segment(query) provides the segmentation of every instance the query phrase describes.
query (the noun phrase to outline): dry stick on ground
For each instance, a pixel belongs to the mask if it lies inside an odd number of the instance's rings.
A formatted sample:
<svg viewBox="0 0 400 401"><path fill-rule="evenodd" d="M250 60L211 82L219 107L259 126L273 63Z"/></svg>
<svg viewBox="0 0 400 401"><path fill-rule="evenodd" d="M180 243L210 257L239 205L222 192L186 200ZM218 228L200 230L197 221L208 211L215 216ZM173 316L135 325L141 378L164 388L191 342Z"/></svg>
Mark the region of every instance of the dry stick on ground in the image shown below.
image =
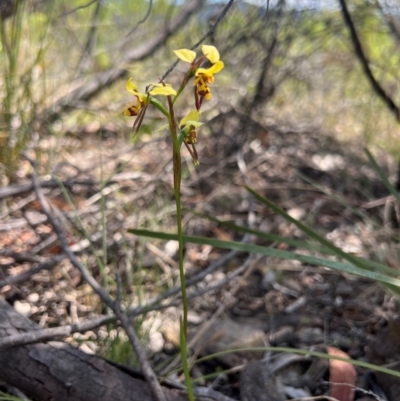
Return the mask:
<svg viewBox="0 0 400 401"><path fill-rule="evenodd" d="M12 346L17 346L24 345L51 340L57 338L68 337L75 333L83 333L95 329L99 327L116 321L115 316L104 316L99 318L88 320L84 322L52 328L43 329L32 332L15 334L4 338L0 338L0 350ZM159 297L155 302L150 305L134 309L128 313L128 316L136 316L153 311L166 309L177 306L181 304L181 300L175 300L167 304L161 305L159 303ZM188 299L192 299L201 295L209 291L214 290L225 284L242 272L244 266L242 266L233 272L229 277L214 285L194 293L188 294ZM176 287L177 293L180 288Z"/></svg>
<svg viewBox="0 0 400 401"><path fill-rule="evenodd" d="M41 188L60 188L60 185L72 190L73 185L90 186L97 186L101 184L101 182L94 180L72 180L60 181L55 179L46 180L40 181ZM23 193L30 192L33 188L33 182L19 184L8 186L9 187L0 188L0 200L10 197L25 194ZM111 185L117 181L111 180L106 184Z"/></svg>
<svg viewBox="0 0 400 401"><path fill-rule="evenodd" d="M50 270L56 267L59 263L67 257L64 255L57 255L57 256L50 258L47 260L40 263L36 266L31 268L30 269L19 274L14 276L9 276L5 278L0 280L0 288L6 285L14 285L20 282L28 280L31 276L38 273L43 270Z"/></svg>
<svg viewBox="0 0 400 401"><path fill-rule="evenodd" d="M155 374L152 369L144 351L141 346L140 341L126 313L122 311L120 303L113 300L97 282L82 263L81 264L75 255L70 249L63 231L54 218L46 201L42 193L37 175L37 163L25 155L24 156L31 164L33 169L32 176L33 184L37 199L40 204L43 211L47 215L48 220L59 240L61 248L71 262L80 272L85 280L99 296L102 301L112 310L120 321L138 358L145 377L152 390L154 397L159 401L165 401L165 397Z"/></svg>
<svg viewBox="0 0 400 401"><path fill-rule="evenodd" d="M4 349L10 347L24 345L53 340L57 338L68 337L75 333L83 333L97 328L112 321L115 321L115 317L111 316L88 320L85 322L52 328L40 329L24 333L16 334L6 337L0 339L0 349Z"/></svg>

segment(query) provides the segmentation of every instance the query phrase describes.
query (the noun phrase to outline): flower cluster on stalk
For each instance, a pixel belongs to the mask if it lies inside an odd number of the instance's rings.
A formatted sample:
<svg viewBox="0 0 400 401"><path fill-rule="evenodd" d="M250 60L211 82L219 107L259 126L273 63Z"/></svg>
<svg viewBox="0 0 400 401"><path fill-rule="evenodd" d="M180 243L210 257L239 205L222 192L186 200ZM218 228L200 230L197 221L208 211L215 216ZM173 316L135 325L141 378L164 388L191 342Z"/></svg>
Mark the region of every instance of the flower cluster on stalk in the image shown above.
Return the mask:
<svg viewBox="0 0 400 401"><path fill-rule="evenodd" d="M195 165L199 164L195 145L197 141L197 134L196 129L203 124L200 121L200 110L204 99L209 101L212 95L210 87L214 82L215 78L214 75L221 71L224 67L224 63L220 60L220 55L217 49L213 46L207 45L202 45L202 51L203 55L197 58L197 54L193 51L188 49L181 49L173 51L179 59L190 64L189 69L178 90L176 92L169 83L162 82L151 84L147 87L144 93L139 92L139 88L134 84L131 77L127 83L126 88L135 98L134 104L127 108L124 112L124 116L133 116L137 117L133 126L134 133L137 133L142 123L147 107L151 104L155 106L170 120L168 125L171 131L176 131L175 134L179 135L180 143L184 143L191 155ZM179 125L175 119L174 103L180 94L193 77L195 110L191 110L187 115L180 120ZM166 96L168 101L168 111L159 101L154 98L157 96Z"/></svg>

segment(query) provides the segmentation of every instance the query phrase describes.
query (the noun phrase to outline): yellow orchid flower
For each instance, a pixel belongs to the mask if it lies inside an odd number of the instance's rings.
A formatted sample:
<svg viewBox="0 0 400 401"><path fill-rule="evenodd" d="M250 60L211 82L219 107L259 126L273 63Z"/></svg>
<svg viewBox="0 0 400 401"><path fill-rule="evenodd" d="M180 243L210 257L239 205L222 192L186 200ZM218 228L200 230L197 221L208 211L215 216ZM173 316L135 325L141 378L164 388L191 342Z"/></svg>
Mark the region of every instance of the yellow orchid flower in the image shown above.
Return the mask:
<svg viewBox="0 0 400 401"><path fill-rule="evenodd" d="M198 158L197 152L195 146L197 142L197 137L196 128L200 127L203 123L199 123L200 113L198 110L191 110L186 116L181 119L179 126L180 131L184 133L184 137L183 141L193 160L195 166L198 166L200 164Z"/></svg>
<svg viewBox="0 0 400 401"><path fill-rule="evenodd" d="M186 116L182 118L179 124L179 128L182 132L183 129L185 133L184 143L188 145L194 145L197 141L197 137L196 128L200 127L204 123L199 122L200 112L196 110L191 110ZM191 151L192 157L193 155ZM197 157L197 152L196 155Z"/></svg>
<svg viewBox="0 0 400 401"><path fill-rule="evenodd" d="M194 86L196 86L197 93L201 98L205 98L207 100L211 99L211 92L208 85L214 83L214 74L220 72L224 67L224 63L220 60L220 56L218 50L213 46L203 45L202 50L207 59L213 64L208 68L198 68L195 73L196 77L194 81Z"/></svg>
<svg viewBox="0 0 400 401"><path fill-rule="evenodd" d="M195 68L199 66L206 57L211 64L210 68L197 68L195 74L194 86L196 87L196 94L200 97L200 101L196 100L197 107L200 108L203 97L207 100L211 99L211 92L208 85L214 83L214 74L220 72L224 67L224 63L220 60L220 56L219 52L215 46L207 45L202 46L203 57L196 61L196 54L194 51L187 49L174 50L175 55L182 61L190 63Z"/></svg>
<svg viewBox="0 0 400 401"><path fill-rule="evenodd" d="M208 84L209 83L213 83L214 81L214 74L215 74L221 71L224 67L224 63L222 61L218 61L210 67L206 69L207 68L198 68L196 72L196 76L204 75L207 79Z"/></svg>
<svg viewBox="0 0 400 401"><path fill-rule="evenodd" d="M205 98L207 100L211 99L211 93L210 89L208 85L214 83L214 75L220 71L224 68L224 64L222 61L218 61L209 68L205 69L206 68L199 68L196 72L196 77L194 81L194 85L197 89L196 88L197 93L201 98Z"/></svg>
<svg viewBox="0 0 400 401"><path fill-rule="evenodd" d="M211 100L211 93L210 89L208 85L214 83L214 74L220 72L224 67L224 63L220 60L220 56L218 50L214 46L204 45L202 47L202 51L206 58L210 61L211 65L209 68L198 68L195 73L196 77L194 81L194 85L196 88L197 93L200 97L200 105L203 97L207 100Z"/></svg>
<svg viewBox="0 0 400 401"><path fill-rule="evenodd" d="M130 106L129 108L124 111L124 115L127 116L137 116L142 108L148 103L148 95L143 93L139 93L139 88L133 82L132 78L129 78L129 79L126 84L126 87L127 91L134 95L136 97L136 101L134 105Z"/></svg>
<svg viewBox="0 0 400 401"><path fill-rule="evenodd" d="M129 78L126 85L126 89L132 94L136 97L136 103L124 111L124 115L129 116L137 116L142 108L148 105L149 101L149 95L154 96L158 96L160 95L165 96L176 95L176 92L170 84L156 83L150 85L151 89L148 93L140 93L138 87L133 82L132 78Z"/></svg>

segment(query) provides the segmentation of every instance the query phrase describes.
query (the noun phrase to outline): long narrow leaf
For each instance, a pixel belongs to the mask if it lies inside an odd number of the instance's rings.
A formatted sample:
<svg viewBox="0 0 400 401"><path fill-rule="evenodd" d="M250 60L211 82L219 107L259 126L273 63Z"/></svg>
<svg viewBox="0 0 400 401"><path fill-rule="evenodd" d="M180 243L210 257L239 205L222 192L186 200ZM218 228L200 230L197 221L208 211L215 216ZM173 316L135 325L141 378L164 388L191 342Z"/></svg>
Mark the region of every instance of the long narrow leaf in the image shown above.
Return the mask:
<svg viewBox="0 0 400 401"><path fill-rule="evenodd" d="M262 239L275 242L282 243L293 246L299 249L306 249L310 251L323 253L334 254L330 250L326 248L316 244L311 244L304 241L283 237L275 234L268 233L255 229L251 229L247 227L239 225L229 222L220 220L212 216L209 216L201 213L191 212L195 215L206 219L212 221L225 227L229 228L238 232L246 233L254 235Z"/></svg>
<svg viewBox="0 0 400 401"><path fill-rule="evenodd" d="M262 246L232 241L226 241L210 238L190 236L184 235L183 239L185 243L191 243L205 245L209 245L225 249L236 250L251 253L257 253L285 260L297 260L304 263L320 266L324 266L332 269L356 275L386 284L389 284L398 294L400 287L400 280L393 278L381 273L371 271L357 267L353 265L327 259L304 255L292 252L279 250ZM130 229L129 232L136 235L167 240L177 240L178 235L139 229Z"/></svg>
<svg viewBox="0 0 400 401"><path fill-rule="evenodd" d="M238 232L242 232L254 235L259 238L289 245L296 247L298 249L303 249L328 255L337 256L336 253L326 247L315 244L311 244L304 241L287 238L274 234L266 233L262 231L234 224L234 223L222 221L214 217L199 213L191 212L194 214L234 230ZM395 277L399 276L399 271L379 262L368 260L364 258L353 256L355 258L359 259L365 266L369 270L375 270Z"/></svg>

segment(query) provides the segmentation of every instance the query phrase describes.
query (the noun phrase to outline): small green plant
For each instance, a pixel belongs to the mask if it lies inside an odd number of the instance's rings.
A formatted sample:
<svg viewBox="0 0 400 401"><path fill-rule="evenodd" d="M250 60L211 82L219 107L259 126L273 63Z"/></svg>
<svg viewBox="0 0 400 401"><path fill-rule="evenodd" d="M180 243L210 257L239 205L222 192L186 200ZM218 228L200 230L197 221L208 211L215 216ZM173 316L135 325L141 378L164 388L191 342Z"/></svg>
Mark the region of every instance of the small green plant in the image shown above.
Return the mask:
<svg viewBox="0 0 400 401"><path fill-rule="evenodd" d="M131 346L124 332L119 329L112 329L108 331L108 335L104 338L103 343L101 350L101 354L105 357L115 362L124 364L128 363L133 366L137 365L137 360L134 354L133 354Z"/></svg>
<svg viewBox="0 0 400 401"><path fill-rule="evenodd" d="M144 93L139 92L138 88L133 82L132 77L127 81L126 89L135 96L135 103L123 112L127 116L136 116L133 126L133 137L138 132L142 124L147 108L151 105L157 108L165 117L168 124L164 127L169 129L173 143L173 159L174 189L177 218L177 236L179 244L179 270L181 290L183 305L183 314L180 321L180 347L183 371L190 401L194 401L194 397L187 358L187 329L188 307L183 261L183 247L182 210L180 192L182 173L181 148L184 143L190 154L195 165L199 165L198 155L195 146L197 139L196 129L202 125L200 121L200 112L203 101L211 99L211 91L209 85L214 83L214 75L224 69L224 64L220 59L219 51L214 46L202 45L203 56L198 58L194 51L187 49L176 50L175 54L181 60L190 64L189 68L178 90L173 89L171 85L162 81L148 85ZM175 103L192 78L194 87L194 100L195 108L178 122L176 116ZM167 108L155 97L162 96L167 97ZM207 68L200 67L205 62L211 65Z"/></svg>

